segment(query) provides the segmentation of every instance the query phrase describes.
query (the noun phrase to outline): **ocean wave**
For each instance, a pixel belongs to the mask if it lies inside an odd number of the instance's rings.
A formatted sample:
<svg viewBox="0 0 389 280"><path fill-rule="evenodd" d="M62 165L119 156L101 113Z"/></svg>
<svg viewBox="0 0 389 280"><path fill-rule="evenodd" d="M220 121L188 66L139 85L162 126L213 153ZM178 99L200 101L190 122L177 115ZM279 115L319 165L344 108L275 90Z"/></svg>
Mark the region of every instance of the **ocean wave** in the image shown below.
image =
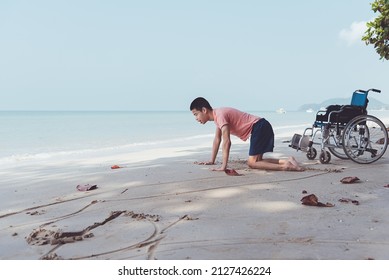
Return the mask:
<svg viewBox="0 0 389 280"><path fill-rule="evenodd" d="M45 160L59 157L84 156L100 154L108 157L110 153L115 153L122 152L127 153L136 152L140 152L144 150L154 149L170 147L198 146L204 139L208 144L213 137L212 133L211 134L197 135L174 138L157 141L148 141L101 147L80 149L51 151L45 152L45 151L33 153L17 153L0 157L0 163L17 162L36 160Z"/></svg>

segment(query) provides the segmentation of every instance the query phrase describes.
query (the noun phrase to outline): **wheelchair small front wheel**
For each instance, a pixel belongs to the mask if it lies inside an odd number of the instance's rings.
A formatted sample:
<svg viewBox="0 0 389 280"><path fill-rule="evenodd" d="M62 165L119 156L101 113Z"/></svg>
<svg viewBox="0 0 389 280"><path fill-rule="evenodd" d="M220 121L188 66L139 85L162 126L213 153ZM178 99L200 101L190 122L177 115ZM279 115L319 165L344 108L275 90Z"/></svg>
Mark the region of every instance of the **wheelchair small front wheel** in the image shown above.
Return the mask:
<svg viewBox="0 0 389 280"><path fill-rule="evenodd" d="M331 159L331 155L330 152L326 151L322 151L320 155L320 159L319 157L321 163L323 164L327 164L329 163Z"/></svg>
<svg viewBox="0 0 389 280"><path fill-rule="evenodd" d="M317 152L315 148L311 147L312 148L309 148L306 154L306 157L310 160L314 160L316 158L317 154Z"/></svg>

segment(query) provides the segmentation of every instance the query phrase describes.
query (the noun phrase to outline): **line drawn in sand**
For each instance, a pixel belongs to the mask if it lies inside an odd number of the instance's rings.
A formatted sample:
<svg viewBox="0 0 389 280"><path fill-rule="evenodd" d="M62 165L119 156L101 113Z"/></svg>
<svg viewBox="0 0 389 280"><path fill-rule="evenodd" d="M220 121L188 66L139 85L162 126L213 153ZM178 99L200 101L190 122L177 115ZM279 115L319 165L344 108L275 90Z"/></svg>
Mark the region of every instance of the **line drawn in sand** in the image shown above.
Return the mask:
<svg viewBox="0 0 389 280"><path fill-rule="evenodd" d="M112 211L108 217L101 222L96 222L89 226L79 231L72 231L66 232L60 229L55 231L46 229L43 227L54 222L47 223L32 231L26 239L28 244L41 246L46 245L55 246L39 258L45 260L64 259L56 253L59 248L67 244L82 241L85 239L95 237L92 230L105 225L120 217L127 218L137 222L148 222L152 224L153 228L153 232L145 239L130 245L107 251L95 253L83 256L79 256L67 258L73 260L77 260L93 258L130 250L135 250L141 248L147 247L147 259L156 259L155 254L157 248L159 244L166 236L166 232L181 221L186 220L195 220L187 215L182 216L162 229L161 230L158 224L160 220L160 215L155 215L140 213L136 213L132 211L123 210L121 211ZM60 218L67 217L72 215L67 215Z"/></svg>

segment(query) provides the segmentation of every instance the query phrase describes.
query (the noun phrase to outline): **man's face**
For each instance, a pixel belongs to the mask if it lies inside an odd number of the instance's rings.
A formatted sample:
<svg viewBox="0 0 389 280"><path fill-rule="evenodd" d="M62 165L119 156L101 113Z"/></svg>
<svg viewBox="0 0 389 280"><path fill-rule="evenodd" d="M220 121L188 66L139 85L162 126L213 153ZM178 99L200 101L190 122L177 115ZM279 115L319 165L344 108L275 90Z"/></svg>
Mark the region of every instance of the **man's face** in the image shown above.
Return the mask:
<svg viewBox="0 0 389 280"><path fill-rule="evenodd" d="M196 119L199 123L204 124L209 120L208 117L206 108L204 108L200 111L196 109L193 109L192 112Z"/></svg>

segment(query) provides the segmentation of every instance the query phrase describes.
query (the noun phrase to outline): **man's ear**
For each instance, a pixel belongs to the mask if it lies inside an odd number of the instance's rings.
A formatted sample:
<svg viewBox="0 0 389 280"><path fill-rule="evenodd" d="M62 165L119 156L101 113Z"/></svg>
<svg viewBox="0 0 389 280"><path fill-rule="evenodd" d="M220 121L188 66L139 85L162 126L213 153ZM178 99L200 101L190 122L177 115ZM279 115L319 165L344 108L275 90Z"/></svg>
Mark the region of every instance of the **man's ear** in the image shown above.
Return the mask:
<svg viewBox="0 0 389 280"><path fill-rule="evenodd" d="M202 107L202 113L206 114L208 110L207 109L206 107Z"/></svg>

